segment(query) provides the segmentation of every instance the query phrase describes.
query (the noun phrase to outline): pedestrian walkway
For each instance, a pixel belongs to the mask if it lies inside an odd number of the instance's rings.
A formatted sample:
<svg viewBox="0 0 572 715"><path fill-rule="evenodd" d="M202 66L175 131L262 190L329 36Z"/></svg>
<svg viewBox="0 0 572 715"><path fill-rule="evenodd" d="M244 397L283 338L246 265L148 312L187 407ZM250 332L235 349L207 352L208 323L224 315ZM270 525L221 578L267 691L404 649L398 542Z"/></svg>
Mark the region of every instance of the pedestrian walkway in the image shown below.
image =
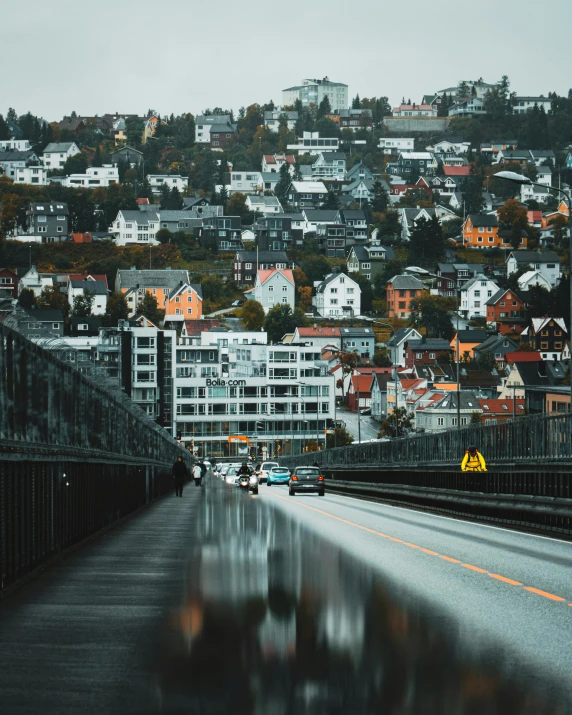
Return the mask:
<svg viewBox="0 0 572 715"><path fill-rule="evenodd" d="M150 707L149 696L153 689L150 680L152 653L159 625L180 602L184 589L189 548L207 489L219 486L208 482L202 489L186 484L182 499L170 494L131 519L95 538L24 585L0 603L0 712L4 715L89 715L130 714L159 711L156 706Z"/></svg>

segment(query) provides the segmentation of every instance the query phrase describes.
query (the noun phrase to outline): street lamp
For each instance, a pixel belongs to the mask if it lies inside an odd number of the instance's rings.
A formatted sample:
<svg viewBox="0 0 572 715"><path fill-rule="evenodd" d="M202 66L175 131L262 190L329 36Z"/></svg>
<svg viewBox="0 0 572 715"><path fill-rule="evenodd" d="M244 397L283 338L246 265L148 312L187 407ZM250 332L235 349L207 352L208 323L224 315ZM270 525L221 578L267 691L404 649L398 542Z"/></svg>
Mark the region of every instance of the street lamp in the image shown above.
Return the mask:
<svg viewBox="0 0 572 715"><path fill-rule="evenodd" d="M547 186L534 182L526 176L510 171L496 172L495 177L511 182L518 185L528 185L537 186L555 191L563 196L568 206L568 218L570 250L569 261L569 292L570 318L568 326L569 336L572 340L572 243L572 197L571 193L557 187ZM572 411L572 370L570 370L572 366L572 360L569 360L570 384L570 411Z"/></svg>
<svg viewBox="0 0 572 715"><path fill-rule="evenodd" d="M392 338L394 341L394 347L393 372L395 388L395 408L394 406L395 418L396 438L398 437L399 429L398 404L398 386L397 363L397 344L395 340L395 328L391 324L380 321L373 321L373 324L377 324L391 329L392 333Z"/></svg>

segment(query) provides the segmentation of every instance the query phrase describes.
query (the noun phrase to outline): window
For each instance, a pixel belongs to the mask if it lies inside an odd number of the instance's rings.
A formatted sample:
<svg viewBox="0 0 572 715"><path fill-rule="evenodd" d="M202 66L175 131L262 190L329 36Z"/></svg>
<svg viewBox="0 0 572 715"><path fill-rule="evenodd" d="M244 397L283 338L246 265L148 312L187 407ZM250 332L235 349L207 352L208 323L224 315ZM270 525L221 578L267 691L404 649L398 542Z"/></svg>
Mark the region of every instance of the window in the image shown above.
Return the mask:
<svg viewBox="0 0 572 715"><path fill-rule="evenodd" d="M58 323L53 323L52 325L52 329L54 330L58 330L60 326L60 324Z"/></svg>
<svg viewBox="0 0 572 715"><path fill-rule="evenodd" d="M422 353L416 353L415 356L416 359L422 359Z"/></svg>
<svg viewBox="0 0 572 715"><path fill-rule="evenodd" d="M444 424L444 419L443 417L439 417L438 416L437 421L438 426L443 426Z"/></svg>
<svg viewBox="0 0 572 715"><path fill-rule="evenodd" d="M252 263L245 263L245 270L251 270L252 268Z"/></svg>
<svg viewBox="0 0 572 715"><path fill-rule="evenodd" d="M429 358L431 359L435 359L436 356L435 353L429 353Z"/></svg>

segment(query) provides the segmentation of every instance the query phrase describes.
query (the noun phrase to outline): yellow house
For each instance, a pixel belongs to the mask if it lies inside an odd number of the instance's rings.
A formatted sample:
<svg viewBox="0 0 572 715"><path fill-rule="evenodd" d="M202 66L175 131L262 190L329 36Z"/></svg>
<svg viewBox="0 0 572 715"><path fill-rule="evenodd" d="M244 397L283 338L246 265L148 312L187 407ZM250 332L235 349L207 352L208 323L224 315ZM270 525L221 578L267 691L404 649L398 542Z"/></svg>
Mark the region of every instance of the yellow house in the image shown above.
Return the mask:
<svg viewBox="0 0 572 715"><path fill-rule="evenodd" d="M487 330L468 330L459 330L459 353L461 361L475 358L473 349L480 345L488 336ZM456 361L457 338L455 334L450 342L451 347L453 351L452 360Z"/></svg>

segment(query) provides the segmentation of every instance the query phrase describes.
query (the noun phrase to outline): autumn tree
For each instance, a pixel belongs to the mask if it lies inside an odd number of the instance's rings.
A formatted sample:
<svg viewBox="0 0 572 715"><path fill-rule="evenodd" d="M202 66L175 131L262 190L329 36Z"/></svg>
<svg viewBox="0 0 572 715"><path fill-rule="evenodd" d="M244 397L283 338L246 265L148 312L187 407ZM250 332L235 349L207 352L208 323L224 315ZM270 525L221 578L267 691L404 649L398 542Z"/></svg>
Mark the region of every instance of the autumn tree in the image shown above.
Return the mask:
<svg viewBox="0 0 572 715"><path fill-rule="evenodd" d="M329 449L336 447L350 446L354 441L353 435L341 426L337 426L332 434L327 434L326 439L326 448Z"/></svg>
<svg viewBox="0 0 572 715"><path fill-rule="evenodd" d="M527 211L525 207L521 205L519 201L515 199L508 199L498 212L499 220L502 230L510 231L511 239L511 243L514 248L518 248L521 241L522 232L525 231L528 225Z"/></svg>
<svg viewBox="0 0 572 715"><path fill-rule="evenodd" d="M567 236L567 232L569 227L569 221L567 217L561 214L560 214L549 220L548 225L553 228L554 244L557 248L563 245Z"/></svg>
<svg viewBox="0 0 572 715"><path fill-rule="evenodd" d="M405 407L400 407L390 415L382 422L378 436L379 438L386 437L394 438L396 437L400 438L405 436L412 430L414 417L413 413L408 413Z"/></svg>
<svg viewBox="0 0 572 715"><path fill-rule="evenodd" d="M163 310L159 309L157 298L147 291L146 291L144 296L137 306L137 314L142 315L158 327L162 323L165 313Z"/></svg>
<svg viewBox="0 0 572 715"><path fill-rule="evenodd" d="M44 308L61 310L65 317L67 316L70 308L67 296L62 293L57 286L49 286L44 288L36 301L36 306L39 308Z"/></svg>
<svg viewBox="0 0 572 715"><path fill-rule="evenodd" d="M106 312L104 318L105 325L109 327L116 327L119 320L126 320L129 315L129 308L124 294L118 291L114 291L109 297L107 303Z"/></svg>
<svg viewBox="0 0 572 715"><path fill-rule="evenodd" d="M252 300L247 300L240 312L240 316L242 324L245 330L254 331L261 330L264 324L265 319L265 315L263 307L258 301Z"/></svg>
<svg viewBox="0 0 572 715"><path fill-rule="evenodd" d="M269 342L274 343L280 342L285 334L293 333L296 327L305 327L307 322L302 310L299 307L293 310L289 304L275 304L269 311L264 322L264 329L267 333Z"/></svg>
<svg viewBox="0 0 572 715"><path fill-rule="evenodd" d="M246 204L246 194L239 192L235 192L229 198L226 205L226 216L238 216L243 218L250 212Z"/></svg>
<svg viewBox="0 0 572 715"><path fill-rule="evenodd" d="M94 294L84 290L83 294L74 297L73 304L71 311L71 315L78 317L87 317L91 316L93 303L95 298Z"/></svg>

